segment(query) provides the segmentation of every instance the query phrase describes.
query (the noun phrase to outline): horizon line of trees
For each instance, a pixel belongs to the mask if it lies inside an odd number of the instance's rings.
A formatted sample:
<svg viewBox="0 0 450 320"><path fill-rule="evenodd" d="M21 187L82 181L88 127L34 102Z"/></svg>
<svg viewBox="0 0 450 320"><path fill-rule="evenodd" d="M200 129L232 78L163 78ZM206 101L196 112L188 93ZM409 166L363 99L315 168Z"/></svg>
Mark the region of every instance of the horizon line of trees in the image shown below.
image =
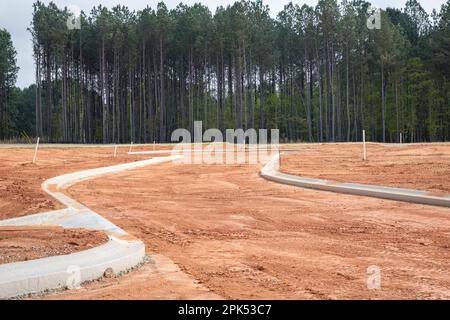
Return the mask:
<svg viewBox="0 0 450 320"><path fill-rule="evenodd" d="M370 3L359 0L319 0L317 6L289 4L274 18L270 16L268 7L259 0L237 2L226 7L218 7L213 15L206 6L199 4L189 6L182 4L170 11L162 1L153 9L149 7L135 13L122 5L110 9L100 6L93 8L89 15L81 14L81 30L70 30L65 26L70 13L52 3L35 2L31 28L36 66L35 109L30 113L35 119L34 134L49 142L102 143L150 142L167 142L173 129L185 128L193 132L194 121L203 121L203 128L280 129L281 141L359 141L363 129L371 141L398 142L400 132L404 142L445 141L450 139L450 0L441 9L429 16L416 0L407 0L404 10L388 8L381 12L381 30L370 30L366 24Z"/></svg>

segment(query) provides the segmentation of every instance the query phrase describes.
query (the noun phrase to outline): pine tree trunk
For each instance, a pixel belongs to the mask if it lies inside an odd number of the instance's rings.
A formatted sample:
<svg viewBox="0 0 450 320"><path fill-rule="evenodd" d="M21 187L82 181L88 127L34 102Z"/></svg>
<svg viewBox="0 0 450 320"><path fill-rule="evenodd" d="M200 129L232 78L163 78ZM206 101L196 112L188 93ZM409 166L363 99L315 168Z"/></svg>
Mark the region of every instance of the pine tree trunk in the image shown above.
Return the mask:
<svg viewBox="0 0 450 320"><path fill-rule="evenodd" d="M381 66L381 89L382 109L381 111L382 115L382 140L384 144L386 141L385 119L385 112L386 108L385 103L385 84L384 65L382 61Z"/></svg>
<svg viewBox="0 0 450 320"><path fill-rule="evenodd" d="M103 143L105 144L109 142L108 133L108 111L106 103L105 82L106 82L105 75L106 71L105 70L105 42L103 37L102 41L102 45L100 57L101 65L100 71L101 77L101 97L102 101L103 121Z"/></svg>
<svg viewBox="0 0 450 320"><path fill-rule="evenodd" d="M163 44L163 40L161 35L160 38L160 91L161 89L160 98L160 142L165 144L166 140L165 116L165 96L164 75L164 61Z"/></svg>
<svg viewBox="0 0 450 320"><path fill-rule="evenodd" d="M260 82L260 129L264 129L265 127L264 108L264 69L262 65L261 64L259 72Z"/></svg>
<svg viewBox="0 0 450 320"><path fill-rule="evenodd" d="M346 62L346 103L347 123L347 137L346 141L348 142L350 141L351 127L350 109L349 102L349 51L347 47Z"/></svg>

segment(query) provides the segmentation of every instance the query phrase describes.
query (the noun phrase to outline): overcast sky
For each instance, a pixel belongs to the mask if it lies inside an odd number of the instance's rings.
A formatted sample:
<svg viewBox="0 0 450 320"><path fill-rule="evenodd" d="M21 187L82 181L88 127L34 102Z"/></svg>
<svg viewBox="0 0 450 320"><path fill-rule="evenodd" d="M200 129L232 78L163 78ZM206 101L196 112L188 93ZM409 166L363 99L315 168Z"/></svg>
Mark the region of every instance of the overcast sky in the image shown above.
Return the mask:
<svg viewBox="0 0 450 320"><path fill-rule="evenodd" d="M18 77L17 85L22 88L34 83L34 66L32 54L32 49L31 36L27 30L30 24L32 17L32 5L35 0L0 0L0 28L5 28L11 33L15 48L18 52L17 58L20 69ZM76 5L86 12L90 12L91 8L100 4L109 7L119 4L125 5L134 10L139 10L149 5L154 8L160 0L55 0L54 1L57 5L61 7ZM269 5L271 10L271 15L275 17L277 13L283 9L284 5L290 2L301 4L305 3L316 6L318 0L264 0L264 3ZM225 6L236 1L234 0L183 0L182 2L186 4L191 4L200 2L208 6L213 13L219 5ZM372 0L371 3L378 8L394 7L398 8L402 8L407 0ZM418 0L429 14L435 8L439 11L441 6L446 0ZM165 0L166 5L171 9L175 7L181 0ZM42 1L48 4L49 0Z"/></svg>

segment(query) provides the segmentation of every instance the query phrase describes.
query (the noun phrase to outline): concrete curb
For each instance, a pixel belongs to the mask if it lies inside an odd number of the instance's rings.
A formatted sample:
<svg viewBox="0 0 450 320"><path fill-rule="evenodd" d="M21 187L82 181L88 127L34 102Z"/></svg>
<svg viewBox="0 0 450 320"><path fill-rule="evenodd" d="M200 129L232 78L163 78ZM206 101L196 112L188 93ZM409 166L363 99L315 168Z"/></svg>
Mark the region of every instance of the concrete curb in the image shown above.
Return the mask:
<svg viewBox="0 0 450 320"><path fill-rule="evenodd" d="M141 263L145 255L145 246L142 241L133 237L126 232L98 214L65 195L62 191L75 183L107 174L139 168L146 166L180 159L183 156L171 156L158 158L95 169L82 171L64 175L47 180L42 185L43 190L67 207L66 209L49 212L18 218L0 221L0 226L43 225L55 225L67 228L83 228L103 231L108 234L110 241L103 245L92 249L68 255L50 257L36 260L0 265L0 299L4 299L68 287L75 276L76 282L80 283L101 278L108 269L112 270L115 274L126 271Z"/></svg>
<svg viewBox="0 0 450 320"><path fill-rule="evenodd" d="M138 241L133 241L124 242L111 236L111 241L101 246L88 250L68 255L51 257L30 261L7 264L0 266L0 298L3 299L15 297L33 293L39 293L49 290L70 287L72 280L77 284L97 279L103 276L106 270L111 269L114 274L122 272L130 269L141 263L145 254L145 247L143 243Z"/></svg>
<svg viewBox="0 0 450 320"><path fill-rule="evenodd" d="M279 172L279 156L277 153L263 168L260 173L260 176L268 180L284 184L306 188L341 193L380 198L399 201L438 206L446 207L450 207L450 195L439 196L429 192L411 189L386 187L382 186L374 185L350 183L342 183L312 178L307 178L283 173Z"/></svg>

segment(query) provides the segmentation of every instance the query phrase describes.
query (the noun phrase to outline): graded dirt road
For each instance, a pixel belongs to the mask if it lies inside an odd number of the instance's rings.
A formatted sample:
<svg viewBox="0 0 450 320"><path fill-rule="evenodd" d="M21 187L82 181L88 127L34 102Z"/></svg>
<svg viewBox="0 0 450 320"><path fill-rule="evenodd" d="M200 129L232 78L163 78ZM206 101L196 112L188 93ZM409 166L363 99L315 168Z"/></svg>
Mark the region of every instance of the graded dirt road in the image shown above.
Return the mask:
<svg viewBox="0 0 450 320"><path fill-rule="evenodd" d="M51 299L170 299L177 298L294 299L379 299L450 298L450 209L309 190L269 182L259 177L259 165L180 165L168 163L113 175L75 185L67 193L132 234L145 241L150 259L142 268L123 277L90 283L79 290L55 294L45 297ZM367 268L377 266L381 271L381 289L369 290L367 286L368 275ZM410 170L403 175L415 175Z"/></svg>
<svg viewBox="0 0 450 320"><path fill-rule="evenodd" d="M41 190L41 184L46 180L56 176L81 170L95 168L149 158L144 156L129 156L125 154L130 150L126 147L121 148L117 157L113 158L114 147L108 148L80 148L76 149L60 148L39 150L37 164L32 164L34 149L28 149L18 148L10 149L0 148L0 219L7 219L61 208L61 206L44 192Z"/></svg>
<svg viewBox="0 0 450 320"><path fill-rule="evenodd" d="M149 254L157 253L169 257L184 271L214 293L224 298L240 299L267 298L293 299L445 298L450 298L450 250L450 213L449 209L370 198L314 191L267 182L258 176L259 166L215 166L163 164L80 184L70 189L70 194L136 236L144 240ZM53 298L104 298L106 291L111 297L119 298L123 295L130 298L154 297L152 285L145 287L140 276L136 278L131 274L106 288L100 283L89 285L82 292L66 292ZM367 289L368 266L377 265L381 271L381 290ZM135 285L142 290L135 291Z"/></svg>

